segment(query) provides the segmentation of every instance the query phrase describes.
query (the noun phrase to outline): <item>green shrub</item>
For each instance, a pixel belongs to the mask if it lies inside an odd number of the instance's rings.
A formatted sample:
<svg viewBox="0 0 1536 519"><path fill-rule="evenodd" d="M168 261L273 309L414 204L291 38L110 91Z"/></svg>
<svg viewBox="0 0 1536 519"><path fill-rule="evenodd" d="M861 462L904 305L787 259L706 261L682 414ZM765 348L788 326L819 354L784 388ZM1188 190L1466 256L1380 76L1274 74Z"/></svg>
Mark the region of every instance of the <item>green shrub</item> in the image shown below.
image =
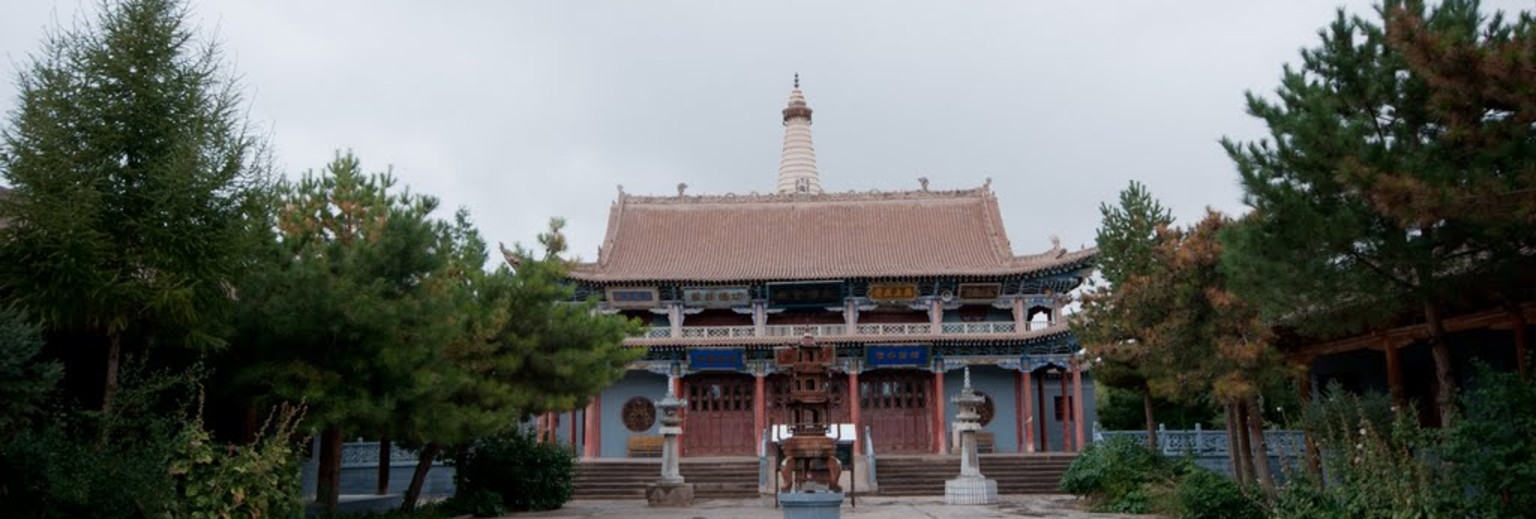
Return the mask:
<svg viewBox="0 0 1536 519"><path fill-rule="evenodd" d="M1330 386L1323 401L1309 411L1309 420L1317 436L1327 484L1308 474L1290 474L1272 502L1271 518L1300 518L1528 517L1536 507L1536 387L1513 374L1493 372L1481 366L1460 398L1462 413L1447 430L1421 429L1411 405L1394 411L1382 395L1352 396Z"/></svg>
<svg viewBox="0 0 1536 519"><path fill-rule="evenodd" d="M1433 454L1440 446L1440 431L1420 428L1412 406L1391 410L1376 394L1362 397L1346 394L1332 386L1310 415L1327 484L1313 478L1292 474L1290 482L1281 488L1270 516L1278 518L1344 517L1353 518L1411 518L1462 517L1457 505L1463 488L1454 481Z"/></svg>
<svg viewBox="0 0 1536 519"><path fill-rule="evenodd" d="M1093 499L1097 510L1127 513L1145 513L1149 511L1150 486L1155 483L1166 483L1174 477L1174 464L1136 439L1124 437L1118 437L1089 444L1077 457L1064 474L1059 485L1061 491Z"/></svg>
<svg viewBox="0 0 1536 519"><path fill-rule="evenodd" d="M10 435L28 427L43 414L47 401L63 374L62 364L56 361L46 361L36 358L44 346L40 327L30 321L27 315L13 307L0 307L0 435Z"/></svg>
<svg viewBox="0 0 1536 519"><path fill-rule="evenodd" d="M1517 374L1493 372L1485 367L1479 367L1461 400L1463 413L1448 430L1443 455L1453 472L1457 486L1469 490L1460 495L1467 512L1480 517L1517 517L1536 512L1536 385L1522 381Z"/></svg>
<svg viewBox="0 0 1536 519"><path fill-rule="evenodd" d="M455 511L479 517L495 517L503 514L502 495L483 489L474 489L469 491L460 491L448 502L448 506Z"/></svg>
<svg viewBox="0 0 1536 519"><path fill-rule="evenodd" d="M176 484L178 494L168 517L189 519L241 517L264 518L297 517L303 510L298 455L291 440L302 411L285 406L276 412L261 436L254 443L216 448L199 418L188 422L177 437L168 472Z"/></svg>
<svg viewBox="0 0 1536 519"><path fill-rule="evenodd" d="M511 511L550 510L559 508L569 499L573 491L574 460L567 450L555 444L538 444L532 433L521 429L515 429L505 435L477 440L470 445L455 467L456 493L475 500L475 492L486 491L500 496L502 506Z"/></svg>
<svg viewBox="0 0 1536 519"><path fill-rule="evenodd" d="M172 503L174 488L165 476L165 461L170 453L170 433L159 441L113 442L97 446L95 432L60 423L55 423L33 430L23 431L0 440L0 508L6 516L44 519L86 517L108 519L160 517Z"/></svg>
<svg viewBox="0 0 1536 519"><path fill-rule="evenodd" d="M1300 518L1335 519L1349 519L1348 509L1340 499L1340 494L1326 490L1316 477L1302 471L1292 471L1287 473L1286 482L1278 488L1270 507L1270 516L1277 519Z"/></svg>
<svg viewBox="0 0 1536 519"><path fill-rule="evenodd" d="M147 373L139 362L132 358L124 360L119 389L111 412L58 410L49 416L39 418L14 434L0 435L0 511L9 516L39 518L120 518L161 517L174 506L175 486L167 476L167 462L174 451L174 439L181 427L180 401L191 391L190 376Z"/></svg>
<svg viewBox="0 0 1536 519"><path fill-rule="evenodd" d="M1180 519L1232 519L1263 518L1265 515L1263 507L1254 497L1258 492L1244 492L1232 478L1201 469L1190 472L1181 479L1177 487L1177 506Z"/></svg>

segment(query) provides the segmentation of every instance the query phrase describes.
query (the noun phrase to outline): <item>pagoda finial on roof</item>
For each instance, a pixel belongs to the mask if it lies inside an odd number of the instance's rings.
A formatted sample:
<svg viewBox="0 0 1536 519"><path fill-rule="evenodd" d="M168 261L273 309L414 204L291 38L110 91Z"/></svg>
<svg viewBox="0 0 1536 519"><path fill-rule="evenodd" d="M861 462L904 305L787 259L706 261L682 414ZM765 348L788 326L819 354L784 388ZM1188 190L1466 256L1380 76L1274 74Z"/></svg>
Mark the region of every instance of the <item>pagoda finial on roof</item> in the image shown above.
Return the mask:
<svg viewBox="0 0 1536 519"><path fill-rule="evenodd" d="M786 108L782 111L785 134L776 192L780 194L818 194L822 193L810 131L812 113L800 88L798 72L794 77L794 87L790 95Z"/></svg>

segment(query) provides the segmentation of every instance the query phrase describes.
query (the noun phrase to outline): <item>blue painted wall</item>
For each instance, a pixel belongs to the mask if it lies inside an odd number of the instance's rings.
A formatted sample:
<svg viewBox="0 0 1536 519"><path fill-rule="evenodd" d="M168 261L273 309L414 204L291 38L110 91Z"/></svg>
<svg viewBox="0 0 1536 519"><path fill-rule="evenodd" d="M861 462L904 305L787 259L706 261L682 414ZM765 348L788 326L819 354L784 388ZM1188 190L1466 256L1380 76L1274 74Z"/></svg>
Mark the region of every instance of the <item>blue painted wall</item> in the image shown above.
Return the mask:
<svg viewBox="0 0 1536 519"><path fill-rule="evenodd" d="M1016 420L1017 406L1014 394L1014 371L990 366L972 366L971 371L973 387L993 397L996 418L984 429L993 432L996 452L1021 452L1017 437ZM1060 381L1048 379L1045 385L1046 408L1043 415L1036 400L1031 402L1037 421L1044 417L1051 450L1059 451L1062 444L1062 422L1055 419L1054 407L1054 397L1060 395ZM957 395L963 386L964 374L960 369L946 372L945 380L946 404L946 438L953 438L950 434L958 409L950 399ZM1083 392L1084 434L1086 442L1092 433L1091 425L1096 419L1096 410L1091 372L1084 372L1082 378ZM1072 394L1072 388L1069 380L1067 394ZM1032 378L1038 378L1044 372L1036 372Z"/></svg>
<svg viewBox="0 0 1536 519"><path fill-rule="evenodd" d="M977 390L991 397L994 404L994 419L983 429L993 433L995 452L1017 452L1016 425L1015 420L1016 412L1014 390L1014 371L1006 370L993 366L972 366L971 371L972 385ZM945 374L946 437L948 446L953 443L953 427L958 410L952 399L960 393L964 383L964 370L953 370Z"/></svg>
<svg viewBox="0 0 1536 519"><path fill-rule="evenodd" d="M601 456L618 458L627 457L627 439L633 435L659 435L659 423L653 424L649 430L642 432L631 432L625 426L622 419L622 408L627 401L636 396L642 396L657 401L666 395L668 379L664 376L644 371L629 371L616 383L603 391L601 397Z"/></svg>

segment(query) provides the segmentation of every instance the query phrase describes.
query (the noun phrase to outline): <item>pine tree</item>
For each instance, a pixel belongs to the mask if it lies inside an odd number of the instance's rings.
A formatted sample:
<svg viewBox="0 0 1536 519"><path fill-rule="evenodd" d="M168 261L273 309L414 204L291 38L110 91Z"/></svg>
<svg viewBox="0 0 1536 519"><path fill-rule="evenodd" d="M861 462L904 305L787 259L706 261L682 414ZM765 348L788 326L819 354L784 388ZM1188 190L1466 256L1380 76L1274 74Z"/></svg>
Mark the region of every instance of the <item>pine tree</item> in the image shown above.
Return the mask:
<svg viewBox="0 0 1536 519"><path fill-rule="evenodd" d="M1133 391L1142 397L1143 411L1149 446L1156 448L1157 439L1153 397L1148 384L1146 355L1153 354L1148 343L1140 338L1142 312L1148 309L1131 307L1117 296L1117 290L1134 278L1147 276L1153 267L1152 254L1159 241L1159 232L1173 223L1171 212L1160 204L1140 183L1133 181L1119 195L1119 206L1101 204L1102 222L1096 237L1099 271L1107 284L1094 287L1084 294L1081 318L1074 321L1074 330L1096 362L1094 368L1096 381L1111 387Z"/></svg>
<svg viewBox="0 0 1536 519"><path fill-rule="evenodd" d="M1513 32L1499 17L1485 18L1475 1L1449 0L1430 10L1418 1L1386 1L1377 11L1384 23L1340 14L1321 34L1321 46L1302 51L1299 67L1287 67L1274 101L1249 93L1248 111L1268 124L1271 137L1254 143L1222 142L1239 169L1250 214L1224 237L1230 252L1225 262L1240 293L1261 306L1267 317L1313 335L1352 333L1414 311L1428 324L1430 348L1435 362L1441 423L1449 423L1456 386L1442 315L1478 269L1500 267L1505 259L1530 254L1533 139L1531 24L1527 15Z"/></svg>
<svg viewBox="0 0 1536 519"><path fill-rule="evenodd" d="M1127 283L1126 299L1137 308L1151 309L1154 314L1142 331L1144 340L1157 352L1146 357L1155 376L1148 379L1153 393L1186 402L1208 399L1227 408L1228 425L1238 443L1234 445L1234 474L1245 480L1256 480L1267 488L1272 487L1262 432L1262 409L1258 403L1263 389L1288 373L1277 351L1273 348L1271 330L1254 306L1231 291L1230 279L1221 267L1223 244L1217 236L1233 223L1226 217L1211 210L1205 218L1186 229L1174 229L1164 233L1152 256L1153 267L1147 276Z"/></svg>
<svg viewBox="0 0 1536 519"><path fill-rule="evenodd" d="M0 219L10 222L0 233L0 290L54 332L92 339L67 345L77 349L105 346L102 351L69 351L67 355L101 355L106 364L102 408L111 411L123 348L168 343L204 348L222 345L217 327L232 305L229 288L239 281L251 244L247 210L265 178L260 145L240 116L241 100L234 83L223 73L217 47L198 43L184 6L176 0L124 0L105 3L95 23L52 34L17 79L21 100L0 134L0 173L14 190L0 202Z"/></svg>
<svg viewBox="0 0 1536 519"><path fill-rule="evenodd" d="M460 214L459 225L463 253L455 263L462 273L444 279L465 281L454 284L462 326L458 338L450 343L440 363L431 369L436 373L431 391L421 397L401 404L402 428L395 434L421 449L417 467L402 503L402 509L413 509L432 461L444 446L462 445L472 440L505 432L518 418L549 411L567 411L575 409L621 377L627 364L643 355L643 349L625 348L622 339L639 331L639 326L623 317L596 313L595 302L570 303L575 290L565 279L564 243L561 219L552 219L550 231L538 237L545 250L541 260L526 251L515 251L516 271L504 265L489 273L478 271L485 260L485 246Z"/></svg>
<svg viewBox="0 0 1536 519"><path fill-rule="evenodd" d="M343 435L397 430L403 405L430 395L445 347L457 338L459 320L453 298L443 296L440 285L460 250L455 246L456 228L431 216L438 202L432 197L396 191L390 174L363 174L359 160L350 155L340 155L320 174L306 174L298 183L283 183L275 220L277 233L266 266L241 287L239 341L249 354L239 380L249 391L283 401L303 401L308 407L307 423L321 431L318 501L330 509L336 502Z"/></svg>

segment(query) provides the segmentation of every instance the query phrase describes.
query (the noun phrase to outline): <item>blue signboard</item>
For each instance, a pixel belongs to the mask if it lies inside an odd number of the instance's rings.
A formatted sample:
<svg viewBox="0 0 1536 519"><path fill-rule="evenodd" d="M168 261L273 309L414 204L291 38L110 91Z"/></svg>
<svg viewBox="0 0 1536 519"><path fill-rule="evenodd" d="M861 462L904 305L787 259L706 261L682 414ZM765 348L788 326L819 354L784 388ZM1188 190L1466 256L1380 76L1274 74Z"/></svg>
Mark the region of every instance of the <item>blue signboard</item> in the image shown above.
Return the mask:
<svg viewBox="0 0 1536 519"><path fill-rule="evenodd" d="M659 298L657 289L653 287L609 287L607 291L607 298L609 306L616 308L647 308L655 306Z"/></svg>
<svg viewBox="0 0 1536 519"><path fill-rule="evenodd" d="M868 346L865 350L866 354L865 365L870 368L881 367L915 366L922 367L929 365L929 347L925 345L889 345L885 346Z"/></svg>
<svg viewBox="0 0 1536 519"><path fill-rule="evenodd" d="M689 364L692 370L739 370L745 368L744 349L721 349L717 350L703 349L689 350Z"/></svg>
<svg viewBox="0 0 1536 519"><path fill-rule="evenodd" d="M751 303L751 295L748 287L740 286L729 286L725 287L688 287L683 289L683 300L685 305L692 307L719 308L727 308L735 306L743 306Z"/></svg>
<svg viewBox="0 0 1536 519"><path fill-rule="evenodd" d="M828 306L841 305L843 301L843 283L839 281L818 282L767 283L769 301L776 306Z"/></svg>

